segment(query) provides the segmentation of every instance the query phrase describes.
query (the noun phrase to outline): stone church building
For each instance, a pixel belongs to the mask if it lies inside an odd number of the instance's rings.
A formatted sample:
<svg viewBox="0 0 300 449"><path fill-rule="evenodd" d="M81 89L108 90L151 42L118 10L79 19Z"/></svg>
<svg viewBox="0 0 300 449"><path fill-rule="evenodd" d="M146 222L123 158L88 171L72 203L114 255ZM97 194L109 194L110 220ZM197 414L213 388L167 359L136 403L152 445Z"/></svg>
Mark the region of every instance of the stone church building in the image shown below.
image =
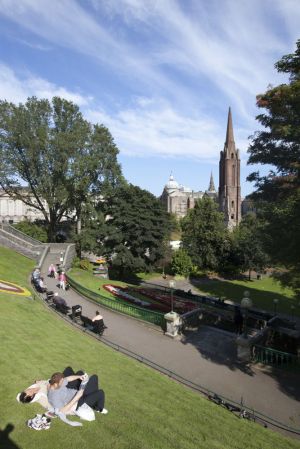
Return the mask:
<svg viewBox="0 0 300 449"><path fill-rule="evenodd" d="M216 191L212 174L211 173L209 188L204 192L200 191L196 192L187 187L181 185L176 181L172 175L166 185L160 198L165 207L168 212L173 213L178 217L182 218L187 214L188 210L194 208L196 200L201 198L205 195L210 197L219 203L219 207L225 216L225 222L228 228L232 228L238 224L241 220L241 198L240 175L240 160L239 151L235 145L231 109L229 108L227 124L226 138L224 148L220 153L219 170L219 187L218 192Z"/></svg>

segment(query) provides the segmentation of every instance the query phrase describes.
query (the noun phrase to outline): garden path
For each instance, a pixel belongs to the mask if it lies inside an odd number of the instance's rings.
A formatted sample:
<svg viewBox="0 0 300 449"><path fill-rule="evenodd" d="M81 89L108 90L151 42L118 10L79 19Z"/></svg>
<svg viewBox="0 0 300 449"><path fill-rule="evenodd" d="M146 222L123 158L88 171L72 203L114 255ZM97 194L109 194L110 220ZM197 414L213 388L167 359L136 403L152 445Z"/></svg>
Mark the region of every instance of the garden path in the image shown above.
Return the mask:
<svg viewBox="0 0 300 449"><path fill-rule="evenodd" d="M182 340L173 340L165 336L161 331L147 323L139 321L97 305L83 297L73 290L58 293L65 298L69 306L80 304L83 309L83 314L90 317L94 316L96 310L100 311L108 328L105 332L105 338L112 342L146 358L163 367L176 373L176 374L234 401L238 402L243 398L244 404L261 412L289 426L300 428L300 412L299 408L300 388L297 376L290 373L280 372L271 372L253 367L248 367L238 363L235 356L234 341L232 334L222 331L204 327L197 333L192 333ZM41 272L45 277L49 289L60 291L56 286L57 281L46 277L49 264L58 262L52 258L56 255L49 254L46 259Z"/></svg>

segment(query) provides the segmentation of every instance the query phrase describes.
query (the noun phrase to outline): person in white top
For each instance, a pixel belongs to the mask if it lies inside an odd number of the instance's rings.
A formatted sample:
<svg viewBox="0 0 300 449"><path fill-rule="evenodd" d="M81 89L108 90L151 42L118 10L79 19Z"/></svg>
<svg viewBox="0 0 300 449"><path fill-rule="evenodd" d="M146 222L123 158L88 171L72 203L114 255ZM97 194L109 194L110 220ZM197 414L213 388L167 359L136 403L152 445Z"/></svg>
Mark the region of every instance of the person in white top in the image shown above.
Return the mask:
<svg viewBox="0 0 300 449"><path fill-rule="evenodd" d="M97 310L96 313L96 314L92 319L93 322L103 319L103 316L101 315L100 314Z"/></svg>

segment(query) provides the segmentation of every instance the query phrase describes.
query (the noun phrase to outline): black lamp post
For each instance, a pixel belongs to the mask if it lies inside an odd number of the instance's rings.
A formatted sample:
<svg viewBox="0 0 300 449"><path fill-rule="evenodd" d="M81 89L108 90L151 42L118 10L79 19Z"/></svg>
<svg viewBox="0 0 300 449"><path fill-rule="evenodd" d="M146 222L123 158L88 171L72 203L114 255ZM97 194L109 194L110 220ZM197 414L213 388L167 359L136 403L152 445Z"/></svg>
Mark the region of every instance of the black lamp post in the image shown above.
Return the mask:
<svg viewBox="0 0 300 449"><path fill-rule="evenodd" d="M247 322L248 318L249 310L252 306L252 301L250 297L250 294L247 290L246 292L245 290L243 299L241 301L241 306L242 312L244 319L244 332L243 334L244 338L248 338L248 334L247 331L248 330L247 326Z"/></svg>

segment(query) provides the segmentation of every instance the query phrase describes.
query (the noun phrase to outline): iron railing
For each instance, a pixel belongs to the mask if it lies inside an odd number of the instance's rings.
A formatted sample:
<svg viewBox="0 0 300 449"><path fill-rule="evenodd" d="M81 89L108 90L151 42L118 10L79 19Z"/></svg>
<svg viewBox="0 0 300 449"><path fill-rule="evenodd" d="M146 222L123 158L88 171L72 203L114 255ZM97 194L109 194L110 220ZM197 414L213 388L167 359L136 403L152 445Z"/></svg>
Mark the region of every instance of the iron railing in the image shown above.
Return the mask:
<svg viewBox="0 0 300 449"><path fill-rule="evenodd" d="M298 356L294 354L284 352L269 348L259 345L254 345L253 350L252 361L260 363L275 366L281 368L300 368L300 360Z"/></svg>
<svg viewBox="0 0 300 449"><path fill-rule="evenodd" d="M165 323L164 314L158 312L146 310L137 306L132 305L128 304L108 298L85 287L73 280L71 277L67 276L70 286L84 296L104 306L130 316L136 318L146 321L164 328Z"/></svg>
<svg viewBox="0 0 300 449"><path fill-rule="evenodd" d="M33 246L39 246L44 244L40 241L31 237L23 232L12 226L8 224L2 224L1 226L2 230L10 234L14 235L20 239L27 242L28 243Z"/></svg>
<svg viewBox="0 0 300 449"><path fill-rule="evenodd" d="M266 427L270 426L271 428L284 430L300 437L300 428L291 427L285 423L283 423L259 411L245 405L242 396L240 402L238 402L220 395L201 385L181 376L167 367L160 365L148 358L116 343L102 336L97 335L88 330L85 330L86 333L110 347L152 368L174 380L188 387L213 400L217 397L221 401L220 406L223 402L227 405L240 409L242 413L239 414L240 418L246 418L248 414L250 420L255 421L258 423L262 424ZM43 301L46 306L63 319L74 326L83 329L80 325L73 321L70 322L69 317L60 313L56 310L51 308L51 306ZM233 410L229 407L224 407L231 411ZM44 299L39 295L39 299Z"/></svg>

